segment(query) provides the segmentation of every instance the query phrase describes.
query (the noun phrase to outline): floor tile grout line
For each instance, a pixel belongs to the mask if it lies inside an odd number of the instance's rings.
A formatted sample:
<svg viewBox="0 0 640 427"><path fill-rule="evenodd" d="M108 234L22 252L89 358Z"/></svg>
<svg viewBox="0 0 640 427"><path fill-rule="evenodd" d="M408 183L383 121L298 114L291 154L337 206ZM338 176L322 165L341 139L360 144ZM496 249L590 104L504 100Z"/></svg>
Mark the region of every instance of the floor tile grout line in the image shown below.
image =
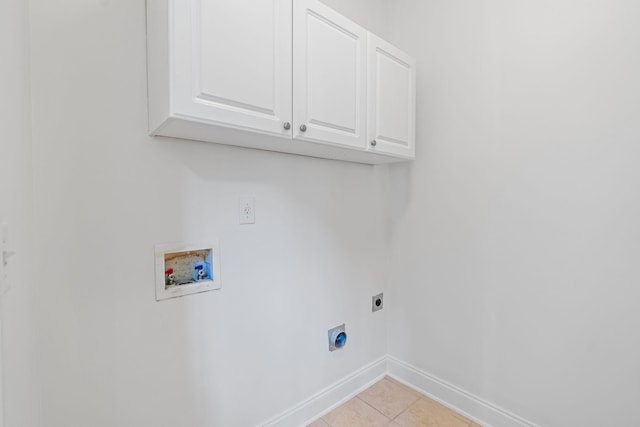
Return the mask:
<svg viewBox="0 0 640 427"><path fill-rule="evenodd" d="M371 407L384 416L389 420L389 423L393 422L404 413L424 397L427 397L421 393L415 392L416 394L414 395L415 399L405 408L398 414L394 418L388 417L374 406L363 399L357 395L354 397L357 397L366 404ZM401 386L398 388L402 389L403 387L399 384L394 384L393 381L389 381L395 386ZM387 376L380 381L381 382L387 380Z"/></svg>
<svg viewBox="0 0 640 427"><path fill-rule="evenodd" d="M332 427L333 427L331 423L329 423L326 419L325 421L324 417L321 417L320 420L322 420L327 426Z"/></svg>
<svg viewBox="0 0 640 427"><path fill-rule="evenodd" d="M429 397L424 394L406 385L399 382L391 377L386 376L385 379L388 379L389 382L403 390L407 391L413 395L417 397Z"/></svg>
<svg viewBox="0 0 640 427"><path fill-rule="evenodd" d="M383 413L377 408L363 399L358 397L360 396L358 394L357 396L358 398L371 407L381 413L391 422L393 421L401 414L418 401L422 396L416 396L416 399L409 404L406 408L402 410L399 414L392 418L387 416ZM384 380L385 379L381 380L384 381Z"/></svg>
<svg viewBox="0 0 640 427"><path fill-rule="evenodd" d="M417 396L417 398L402 411L395 417L390 421L394 421L397 419L403 414L406 412L420 400L422 399L422 396Z"/></svg>
<svg viewBox="0 0 640 427"><path fill-rule="evenodd" d="M364 400L362 399L357 395L354 397L358 399L361 401L365 404L370 407L383 416L389 421L393 421L392 420L379 410Z"/></svg>
<svg viewBox="0 0 640 427"><path fill-rule="evenodd" d="M401 425L396 421L405 414L420 401L424 400L430 401L434 400L428 396L408 387L406 388L414 392L414 400L403 410L393 418L389 417L375 406L359 396L364 392L354 396L350 400L356 399L370 408L382 416L386 421L386 426L389 426L393 423L397 425ZM472 427L473 423L468 419L462 415L445 406L454 418L465 423L467 427ZM376 384L389 379L394 386L399 386L402 388L407 387L400 383L395 383L394 379L390 377L385 377ZM334 427L331 423L322 416L317 420L320 420L329 427ZM434 403L441 405L437 402L434 401Z"/></svg>
<svg viewBox="0 0 640 427"><path fill-rule="evenodd" d="M423 397L426 397L422 394L415 392L418 394L413 396L416 398L409 405L393 418L388 417L374 406L361 398L359 399L374 409L381 413L391 422L395 421L398 417ZM382 380L375 384L374 386L384 381L388 381L395 386L400 386L399 388L404 391L402 386L399 384L394 384L393 380L391 381L388 380L389 376L385 376ZM359 395L355 396L359 398Z"/></svg>

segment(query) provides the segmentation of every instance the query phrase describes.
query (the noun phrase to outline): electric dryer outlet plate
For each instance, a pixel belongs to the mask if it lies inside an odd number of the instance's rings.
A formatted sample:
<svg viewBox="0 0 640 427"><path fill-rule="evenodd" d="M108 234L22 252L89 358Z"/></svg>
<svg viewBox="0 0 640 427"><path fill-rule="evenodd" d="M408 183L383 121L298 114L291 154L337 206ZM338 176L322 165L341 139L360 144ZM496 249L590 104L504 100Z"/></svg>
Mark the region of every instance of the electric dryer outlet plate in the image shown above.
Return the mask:
<svg viewBox="0 0 640 427"><path fill-rule="evenodd" d="M383 309L383 292L372 297L372 312L375 312Z"/></svg>

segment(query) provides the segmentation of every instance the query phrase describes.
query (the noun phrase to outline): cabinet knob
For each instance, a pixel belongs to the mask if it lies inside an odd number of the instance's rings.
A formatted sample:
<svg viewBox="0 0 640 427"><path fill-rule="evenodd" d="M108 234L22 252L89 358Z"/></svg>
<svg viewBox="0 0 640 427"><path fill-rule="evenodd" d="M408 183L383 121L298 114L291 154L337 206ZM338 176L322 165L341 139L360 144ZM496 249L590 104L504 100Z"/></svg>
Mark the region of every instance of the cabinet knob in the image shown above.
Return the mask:
<svg viewBox="0 0 640 427"><path fill-rule="evenodd" d="M287 130L291 129L291 123L289 122L284 122L283 126L285 130Z"/></svg>
<svg viewBox="0 0 640 427"><path fill-rule="evenodd" d="M377 141L375 139L370 142L371 146L375 147L377 145Z"/></svg>
<svg viewBox="0 0 640 427"><path fill-rule="evenodd" d="M307 130L307 126L304 124L303 123L300 127L300 131L302 132L306 132Z"/></svg>

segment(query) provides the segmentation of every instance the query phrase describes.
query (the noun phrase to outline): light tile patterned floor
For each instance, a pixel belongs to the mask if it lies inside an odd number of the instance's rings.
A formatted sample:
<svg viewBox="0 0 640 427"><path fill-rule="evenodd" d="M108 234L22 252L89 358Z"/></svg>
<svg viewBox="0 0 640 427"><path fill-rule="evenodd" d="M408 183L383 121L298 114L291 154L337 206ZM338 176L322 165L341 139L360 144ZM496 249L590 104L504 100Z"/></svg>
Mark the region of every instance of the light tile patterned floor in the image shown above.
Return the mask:
<svg viewBox="0 0 640 427"><path fill-rule="evenodd" d="M476 423L389 377L385 378L313 423L308 427L376 427L380 426L401 427L481 427Z"/></svg>

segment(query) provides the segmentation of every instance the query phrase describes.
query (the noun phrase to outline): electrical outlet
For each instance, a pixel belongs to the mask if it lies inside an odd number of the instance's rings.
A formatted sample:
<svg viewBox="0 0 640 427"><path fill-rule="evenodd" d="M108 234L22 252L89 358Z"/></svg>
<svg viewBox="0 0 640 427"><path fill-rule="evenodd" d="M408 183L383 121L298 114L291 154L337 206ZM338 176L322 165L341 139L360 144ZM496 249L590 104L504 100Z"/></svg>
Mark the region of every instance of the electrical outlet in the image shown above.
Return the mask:
<svg viewBox="0 0 640 427"><path fill-rule="evenodd" d="M255 199L252 197L241 197L239 200L239 224L255 224Z"/></svg>
<svg viewBox="0 0 640 427"><path fill-rule="evenodd" d="M375 312L383 309L383 292L372 297L372 312Z"/></svg>

